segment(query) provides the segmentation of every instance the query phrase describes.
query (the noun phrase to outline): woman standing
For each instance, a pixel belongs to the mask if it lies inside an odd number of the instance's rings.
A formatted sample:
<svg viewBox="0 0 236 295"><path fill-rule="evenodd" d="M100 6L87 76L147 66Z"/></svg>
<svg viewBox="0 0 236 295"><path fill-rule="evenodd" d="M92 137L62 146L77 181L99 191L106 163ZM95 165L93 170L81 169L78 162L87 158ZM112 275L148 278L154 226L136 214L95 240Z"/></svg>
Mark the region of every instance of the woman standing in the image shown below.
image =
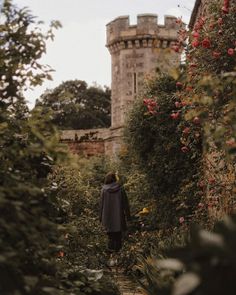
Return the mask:
<svg viewBox="0 0 236 295"><path fill-rule="evenodd" d="M100 216L100 220L106 231L108 236L108 250L118 252L122 247L122 234L126 229L126 220L130 220L130 212L128 199L124 189L116 180L116 176L114 172L109 172L105 178L104 184L101 191L101 201Z"/></svg>

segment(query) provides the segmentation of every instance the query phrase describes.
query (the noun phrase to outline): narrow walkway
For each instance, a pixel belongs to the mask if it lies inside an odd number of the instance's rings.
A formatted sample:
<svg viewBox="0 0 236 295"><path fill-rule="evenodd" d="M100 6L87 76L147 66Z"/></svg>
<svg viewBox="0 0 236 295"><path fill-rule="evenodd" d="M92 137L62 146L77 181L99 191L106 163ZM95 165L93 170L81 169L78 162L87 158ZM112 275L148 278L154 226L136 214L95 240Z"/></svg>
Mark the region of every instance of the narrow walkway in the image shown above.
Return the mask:
<svg viewBox="0 0 236 295"><path fill-rule="evenodd" d="M137 284L137 283L132 280L133 279L125 275L121 269L112 268L112 272L111 272L115 282L117 285L121 293L121 295L142 295L145 293L142 293L140 288Z"/></svg>

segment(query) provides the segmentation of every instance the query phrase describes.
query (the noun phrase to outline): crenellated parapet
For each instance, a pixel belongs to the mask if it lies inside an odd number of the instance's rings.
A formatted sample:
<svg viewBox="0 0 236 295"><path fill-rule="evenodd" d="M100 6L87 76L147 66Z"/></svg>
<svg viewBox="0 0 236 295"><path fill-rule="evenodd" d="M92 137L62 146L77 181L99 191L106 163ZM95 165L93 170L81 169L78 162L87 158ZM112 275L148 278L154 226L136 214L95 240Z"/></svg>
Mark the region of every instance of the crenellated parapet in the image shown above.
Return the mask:
<svg viewBox="0 0 236 295"><path fill-rule="evenodd" d="M117 18L111 22L107 24L107 43L106 45L111 53L121 50L125 49L140 48L152 47L159 48L165 48L170 47L177 41L178 35L179 26L176 22L176 17L170 16L165 16L164 25L158 24L158 16L155 14L142 14L137 16L137 25L130 25L129 16L122 16Z"/></svg>

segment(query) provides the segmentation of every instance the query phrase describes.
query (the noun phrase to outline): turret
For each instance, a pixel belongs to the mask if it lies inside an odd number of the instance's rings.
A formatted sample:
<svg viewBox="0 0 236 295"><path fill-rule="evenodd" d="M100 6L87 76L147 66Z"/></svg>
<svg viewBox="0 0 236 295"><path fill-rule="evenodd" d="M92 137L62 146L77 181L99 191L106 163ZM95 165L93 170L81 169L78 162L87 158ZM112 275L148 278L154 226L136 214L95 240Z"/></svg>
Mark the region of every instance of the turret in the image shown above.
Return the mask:
<svg viewBox="0 0 236 295"><path fill-rule="evenodd" d="M147 74L151 75L154 74L157 68L165 72L174 67L178 66L180 62L180 54L177 53L170 49L177 40L179 27L176 21L176 17L170 16L165 16L164 25L158 24L158 16L155 14L142 14L137 16L137 25L130 25L129 16L120 16L107 24L107 47L111 55L112 61L112 128L123 127L126 113L138 95L142 92L144 79Z"/></svg>

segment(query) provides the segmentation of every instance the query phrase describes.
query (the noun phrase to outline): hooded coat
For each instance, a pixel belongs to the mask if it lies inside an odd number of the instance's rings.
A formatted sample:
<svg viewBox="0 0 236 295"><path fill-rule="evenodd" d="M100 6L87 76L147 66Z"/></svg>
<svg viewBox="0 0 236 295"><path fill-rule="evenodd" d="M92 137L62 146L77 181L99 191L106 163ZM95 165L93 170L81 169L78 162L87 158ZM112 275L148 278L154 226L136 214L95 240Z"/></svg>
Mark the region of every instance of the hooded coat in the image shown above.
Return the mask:
<svg viewBox="0 0 236 295"><path fill-rule="evenodd" d="M100 220L102 224L107 232L120 232L126 230L126 219L130 219L130 212L128 200L126 193L122 186L116 182L104 185L101 192L101 199L100 216Z"/></svg>

